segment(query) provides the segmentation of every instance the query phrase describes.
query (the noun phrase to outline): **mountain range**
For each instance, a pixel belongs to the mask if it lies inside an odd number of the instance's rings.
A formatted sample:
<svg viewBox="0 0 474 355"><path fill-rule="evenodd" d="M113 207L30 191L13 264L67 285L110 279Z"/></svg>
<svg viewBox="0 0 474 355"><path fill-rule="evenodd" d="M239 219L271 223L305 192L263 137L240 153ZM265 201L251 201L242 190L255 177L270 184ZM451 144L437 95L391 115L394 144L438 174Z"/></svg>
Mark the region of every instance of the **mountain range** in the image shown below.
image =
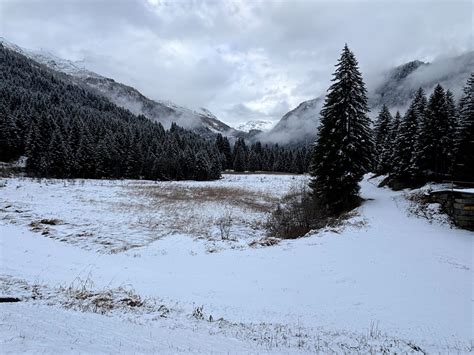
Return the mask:
<svg viewBox="0 0 474 355"><path fill-rule="evenodd" d="M46 51L34 51L26 50L0 37L0 41L3 45L55 70L69 75L78 81L97 91L117 105L127 109L136 115L141 114L153 121L162 123L166 129L174 122L203 136L214 136L217 132L233 139L242 137L252 141L259 140L265 143L298 144L313 141L319 124L319 113L324 103L324 95L303 102L287 113L275 124L271 121L265 120L249 121L234 128L221 121L207 109L191 110L168 101L154 100L146 97L136 89L86 69L76 62L60 58ZM450 89L457 98L474 67L474 50L457 56L440 59L429 63L416 60L406 63L386 72L379 78L378 83L368 94L371 116L375 116L384 103L393 111L406 109L416 90L421 86L428 95L438 82L446 89Z"/></svg>

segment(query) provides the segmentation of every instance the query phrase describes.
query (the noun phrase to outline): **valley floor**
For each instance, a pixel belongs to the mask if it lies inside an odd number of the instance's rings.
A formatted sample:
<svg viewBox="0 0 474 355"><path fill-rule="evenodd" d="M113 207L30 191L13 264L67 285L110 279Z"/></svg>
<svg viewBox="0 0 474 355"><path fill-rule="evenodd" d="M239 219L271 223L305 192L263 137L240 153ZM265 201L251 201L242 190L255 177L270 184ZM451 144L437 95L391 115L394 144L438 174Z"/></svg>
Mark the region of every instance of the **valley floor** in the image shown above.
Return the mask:
<svg viewBox="0 0 474 355"><path fill-rule="evenodd" d="M216 182L178 182L4 179L0 181L0 296L16 296L25 301L16 303L0 303L0 350L5 353L34 352L62 353L71 352L217 352L409 352L413 351L462 353L472 351L473 331L473 233L451 227L441 219L428 220L412 214L405 193L376 187L378 181L366 178L362 183L362 196L367 200L344 226L321 231L297 240L283 241L273 246L249 246L265 236L264 225L269 212L282 196L307 181L305 176L275 175L226 175Z"/></svg>

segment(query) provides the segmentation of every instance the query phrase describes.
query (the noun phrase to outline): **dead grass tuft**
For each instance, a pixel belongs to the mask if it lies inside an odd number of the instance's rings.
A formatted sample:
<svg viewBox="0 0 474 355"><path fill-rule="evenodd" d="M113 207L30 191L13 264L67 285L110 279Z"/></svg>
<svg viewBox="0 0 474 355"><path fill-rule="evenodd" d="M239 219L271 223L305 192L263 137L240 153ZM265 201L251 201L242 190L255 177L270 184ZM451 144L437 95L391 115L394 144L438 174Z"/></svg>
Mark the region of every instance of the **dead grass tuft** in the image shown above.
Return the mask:
<svg viewBox="0 0 474 355"><path fill-rule="evenodd" d="M57 225L61 223L61 220L57 219L41 219L39 222L39 223L49 225Z"/></svg>
<svg viewBox="0 0 474 355"><path fill-rule="evenodd" d="M94 288L93 282L88 278L84 280L80 279L75 280L72 284L67 287L62 287L58 290L63 295L61 304L65 307L86 312L90 312L102 314L106 314L116 310L121 311L140 309L146 312L154 312L158 313L159 317L166 317L170 310L162 304L158 307L149 301L141 298L132 288L124 286L114 288L98 290Z"/></svg>
<svg viewBox="0 0 474 355"><path fill-rule="evenodd" d="M50 230L48 226L57 225L62 223L63 222L58 219L40 219L42 220L38 220L30 222L28 226L29 226L31 231L40 233L43 235L48 235L50 234Z"/></svg>
<svg viewBox="0 0 474 355"><path fill-rule="evenodd" d="M272 237L266 237L261 239L252 241L249 245L251 247L257 247L261 246L264 247L271 246L279 244L279 243L281 239L276 238Z"/></svg>

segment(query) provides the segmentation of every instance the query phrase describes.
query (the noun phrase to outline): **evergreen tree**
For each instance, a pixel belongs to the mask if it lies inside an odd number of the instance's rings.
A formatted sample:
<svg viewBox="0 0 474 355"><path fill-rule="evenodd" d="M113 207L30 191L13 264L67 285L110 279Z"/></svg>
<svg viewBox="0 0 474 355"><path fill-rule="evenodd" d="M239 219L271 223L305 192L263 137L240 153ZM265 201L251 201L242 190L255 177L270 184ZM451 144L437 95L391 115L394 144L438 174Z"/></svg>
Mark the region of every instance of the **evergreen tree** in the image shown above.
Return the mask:
<svg viewBox="0 0 474 355"><path fill-rule="evenodd" d="M414 178L413 164L414 150L418 140L418 128L425 112L426 104L426 97L421 87L417 92L404 117L400 122L395 143L393 155L393 176L402 181L408 181Z"/></svg>
<svg viewBox="0 0 474 355"><path fill-rule="evenodd" d="M232 169L233 167L233 163L231 147L227 137L224 137L220 134L218 134L216 138L216 145L219 152L223 155L225 159L222 164L224 169Z"/></svg>
<svg viewBox="0 0 474 355"><path fill-rule="evenodd" d="M213 154L211 155L210 164L210 169L208 173L208 179L210 180L219 179L221 176L221 172L223 169L220 159L217 156L217 154Z"/></svg>
<svg viewBox="0 0 474 355"><path fill-rule="evenodd" d="M253 150L252 149L249 153L248 160L248 170L252 172L260 170L260 162L258 154Z"/></svg>
<svg viewBox="0 0 474 355"><path fill-rule="evenodd" d="M70 169L69 165L71 160L69 148L63 137L60 127L57 127L54 132L51 139L48 150L45 155L47 158L45 162L48 165L42 168L46 170L43 175L56 177L61 178L69 177Z"/></svg>
<svg viewBox="0 0 474 355"><path fill-rule="evenodd" d="M194 171L194 179L197 180L208 180L210 175L211 167L209 160L209 157L203 152L198 152L198 154L196 155Z"/></svg>
<svg viewBox="0 0 474 355"><path fill-rule="evenodd" d="M377 173L382 174L386 174L389 170L389 162L387 159L387 155L383 153L389 148L390 143L389 138L391 125L392 121L392 117L388 108L385 104L381 110L375 123L374 133L375 137L375 160L376 164L375 168Z"/></svg>
<svg viewBox="0 0 474 355"><path fill-rule="evenodd" d="M397 111L389 127L389 133L386 146L385 146L381 156L381 160L386 164L388 173L393 173L395 166L394 162L395 158L394 154L395 152L395 146L397 139L400 123L402 119L401 115L399 111Z"/></svg>
<svg viewBox="0 0 474 355"><path fill-rule="evenodd" d="M443 148L441 144L442 140L446 133L444 127L447 121L447 114L446 95L444 89L438 84L430 97L425 113L422 117L418 130L417 143L416 141L415 150L412 161L412 168L414 173L418 175L431 176L440 174L443 170L442 166L446 163L445 159L442 154Z"/></svg>
<svg viewBox="0 0 474 355"><path fill-rule="evenodd" d="M18 128L16 124L16 119L4 111L0 110L0 161L9 161L18 158L21 152L21 143Z"/></svg>
<svg viewBox="0 0 474 355"><path fill-rule="evenodd" d="M356 58L346 45L343 50L337 65L332 84L326 97L324 106L321 112L321 122L313 154L313 162L310 173L312 177L310 185L315 203L329 215L336 215L357 205L359 198L359 182L370 167L372 158L373 142L371 137L370 120L367 115L368 109L365 84L359 71Z"/></svg>
<svg viewBox="0 0 474 355"><path fill-rule="evenodd" d="M39 124L39 120L33 118L30 123L29 131L27 136L26 147L27 164L26 165L27 171L33 174L39 173L40 165L40 161L43 154L44 154L42 138L40 133Z"/></svg>
<svg viewBox="0 0 474 355"><path fill-rule="evenodd" d="M449 89L446 92L446 101L447 121L445 127L445 134L442 140L442 145L443 149L442 153L446 160L445 171L446 174L451 175L453 171L455 151L455 139L457 123L457 113L455 101L453 93Z"/></svg>
<svg viewBox="0 0 474 355"><path fill-rule="evenodd" d="M94 152L95 147L92 142L92 138L86 126L81 128L80 139L77 149L75 153L74 163L72 166L74 176L83 178L90 177L95 177L95 173L96 169L94 158L95 153Z"/></svg>
<svg viewBox="0 0 474 355"><path fill-rule="evenodd" d="M245 142L243 138L239 138L236 142L234 146L234 158L233 167L234 171L241 172L245 171L247 168L247 148Z"/></svg>
<svg viewBox="0 0 474 355"><path fill-rule="evenodd" d="M471 73L463 92L463 96L460 102L459 109L459 121L455 139L455 159L454 174L456 179L464 181L474 181L474 73Z"/></svg>

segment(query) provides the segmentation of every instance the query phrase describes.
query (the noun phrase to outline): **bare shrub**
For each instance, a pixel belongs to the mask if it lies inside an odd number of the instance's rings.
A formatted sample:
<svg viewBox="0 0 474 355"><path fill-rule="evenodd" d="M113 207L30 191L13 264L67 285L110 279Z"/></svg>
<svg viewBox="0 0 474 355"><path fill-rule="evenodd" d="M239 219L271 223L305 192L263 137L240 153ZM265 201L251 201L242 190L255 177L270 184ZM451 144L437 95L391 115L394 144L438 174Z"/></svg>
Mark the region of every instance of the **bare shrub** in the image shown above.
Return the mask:
<svg viewBox="0 0 474 355"><path fill-rule="evenodd" d="M197 306L193 311L192 316L197 319L200 320L204 320L204 317L203 306Z"/></svg>
<svg viewBox="0 0 474 355"><path fill-rule="evenodd" d="M223 216L219 217L217 220L217 224L219 228L220 234L222 240L230 240L230 234L233 222L232 211L232 209L228 207L224 208L224 212Z"/></svg>
<svg viewBox="0 0 474 355"><path fill-rule="evenodd" d="M282 239L293 239L301 237L313 230L317 230L326 227L330 227L336 231L345 224L347 219L357 216L357 212L353 210L344 212L337 216L333 216L329 215L327 210L313 198L307 185L304 182L299 185L294 186L287 195L283 197L269 217L267 221L267 229L269 237L276 237ZM366 224L365 222L358 222L352 225L359 228Z"/></svg>
<svg viewBox="0 0 474 355"><path fill-rule="evenodd" d="M294 239L303 236L313 229L320 228L326 224L326 219L322 218L312 199L306 184L292 187L289 193L282 198L281 202L277 204L276 209L272 212L267 221L267 227L268 235L284 239Z"/></svg>

